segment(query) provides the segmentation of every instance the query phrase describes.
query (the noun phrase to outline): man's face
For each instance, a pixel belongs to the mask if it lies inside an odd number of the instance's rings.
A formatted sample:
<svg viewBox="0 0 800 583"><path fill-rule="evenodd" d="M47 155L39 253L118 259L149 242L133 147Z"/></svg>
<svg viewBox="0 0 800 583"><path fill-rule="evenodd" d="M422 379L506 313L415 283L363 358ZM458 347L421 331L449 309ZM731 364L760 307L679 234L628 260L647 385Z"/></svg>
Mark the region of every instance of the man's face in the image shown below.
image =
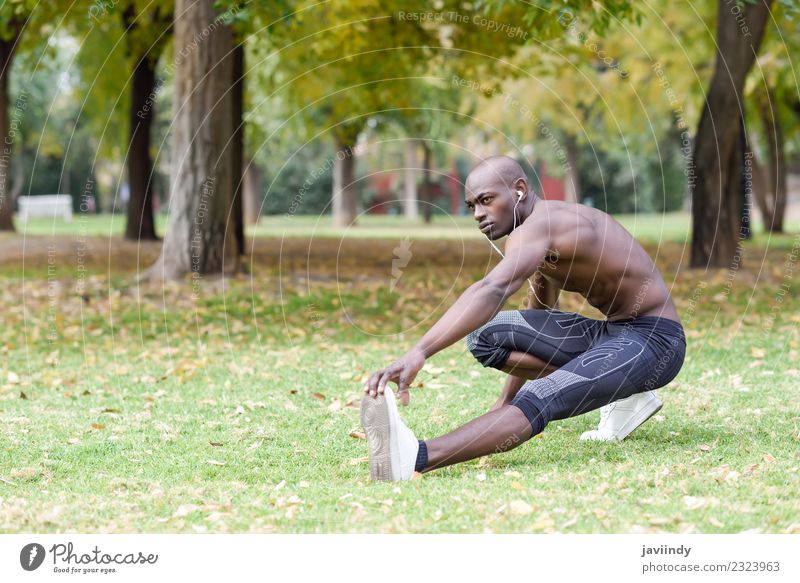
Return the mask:
<svg viewBox="0 0 800 583"><path fill-rule="evenodd" d="M512 232L514 226L513 215L514 202L517 196L507 187L503 185L482 183L478 181L472 183L468 180L466 186L465 202L482 232L491 240L496 240Z"/></svg>

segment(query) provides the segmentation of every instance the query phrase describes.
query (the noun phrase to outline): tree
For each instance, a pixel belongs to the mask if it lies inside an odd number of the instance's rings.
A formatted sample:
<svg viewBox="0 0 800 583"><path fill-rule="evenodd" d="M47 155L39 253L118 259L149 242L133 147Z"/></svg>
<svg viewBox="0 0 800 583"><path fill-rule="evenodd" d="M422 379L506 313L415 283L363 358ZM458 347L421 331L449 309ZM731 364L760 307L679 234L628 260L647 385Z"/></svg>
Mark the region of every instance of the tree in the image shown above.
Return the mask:
<svg viewBox="0 0 800 583"><path fill-rule="evenodd" d="M9 112L11 101L8 90L10 74L15 54L18 49L22 34L31 17L33 11L38 3L34 0L24 0L16 2L6 2L0 5L0 231L14 231L13 216L14 201L11 195L11 179L9 171L13 164L13 137Z"/></svg>
<svg viewBox="0 0 800 583"><path fill-rule="evenodd" d="M725 267L733 262L737 253L741 223L741 160L739 123L743 110L743 91L746 77L758 53L773 0L756 0L755 4L738 5L719 0L717 11L717 50L713 76L697 130L693 154L694 180L689 183L692 196L692 230L691 267Z"/></svg>
<svg viewBox="0 0 800 583"><path fill-rule="evenodd" d="M172 2L168 0L155 3L150 0L129 0L125 6L117 7L125 29L126 56L133 70L130 88L129 117L129 143L127 155L128 178L130 187L125 234L127 240L157 240L153 209L153 180L154 166L151 154L151 129L155 114L155 99L157 94L156 67L160 55L168 39L172 26Z"/></svg>
<svg viewBox="0 0 800 583"><path fill-rule="evenodd" d="M194 278L206 274L233 273L239 266L233 225L229 222L233 192L234 156L230 145L234 132L231 90L233 83L233 32L227 21L231 12L217 13L211 0L178 0L175 9L176 17L174 27L176 57L172 172L169 223L160 258L148 273L151 277L176 279L191 271Z"/></svg>
<svg viewBox="0 0 800 583"><path fill-rule="evenodd" d="M792 104L798 101L797 80L792 57L800 48L800 29L797 18L800 14L800 5L795 5L793 11L786 5L777 3L763 41L762 53L758 58L745 86L748 104L748 119L758 119L759 123L752 123L748 134L761 144L764 162L760 161L759 148L753 147L750 155L754 197L763 217L765 229L770 232L782 232L787 200L787 145L798 132L800 116L793 109ZM756 129L760 124L760 132Z"/></svg>

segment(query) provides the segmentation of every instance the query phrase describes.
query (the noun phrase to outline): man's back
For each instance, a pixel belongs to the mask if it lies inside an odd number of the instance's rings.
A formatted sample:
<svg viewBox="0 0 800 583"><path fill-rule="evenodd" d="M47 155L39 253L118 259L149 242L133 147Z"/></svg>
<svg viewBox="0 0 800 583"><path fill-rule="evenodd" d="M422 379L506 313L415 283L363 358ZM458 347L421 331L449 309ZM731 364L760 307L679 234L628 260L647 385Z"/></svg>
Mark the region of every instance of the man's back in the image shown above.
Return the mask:
<svg viewBox="0 0 800 583"><path fill-rule="evenodd" d="M614 219L602 211L582 205L539 199L535 203L532 213L508 239L521 237L521 241L547 239L549 252L539 271L551 285L566 291L577 292L584 296L590 304L605 314L609 320L613 320L652 315L679 321L677 311L664 281L653 262L641 245Z"/></svg>

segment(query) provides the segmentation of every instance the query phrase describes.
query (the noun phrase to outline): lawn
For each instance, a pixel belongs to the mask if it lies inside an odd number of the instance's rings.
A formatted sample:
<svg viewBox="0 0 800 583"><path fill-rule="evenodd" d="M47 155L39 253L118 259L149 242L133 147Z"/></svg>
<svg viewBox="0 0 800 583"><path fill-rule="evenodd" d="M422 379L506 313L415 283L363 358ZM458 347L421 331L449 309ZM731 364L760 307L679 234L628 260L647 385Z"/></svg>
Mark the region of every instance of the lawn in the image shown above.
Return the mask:
<svg viewBox="0 0 800 583"><path fill-rule="evenodd" d="M0 374L0 532L543 532L800 532L800 312L795 291L800 281L796 236L760 237L746 244L741 268L704 273L687 269L686 216L624 218L624 223L641 237L670 284L687 330L689 346L685 366L675 381L658 393L666 404L659 414L622 443L583 443L577 437L597 423L598 413L552 423L541 436L509 452L430 472L415 480L398 484L370 483L366 442L359 434L358 402L363 376L401 356L466 288L497 261L467 216L453 226L409 227L386 218L368 218L344 237L311 217L267 218L259 225L247 276L188 284L136 284L132 276L137 265L147 266L158 253L158 243L124 244L109 236L123 224L100 217L62 229L51 241L47 223L31 222L26 236L3 236L0 246L25 250L25 262L14 252L1 257ZM489 409L502 388L504 373L479 366L461 341L430 359L413 386L410 405L400 412L419 438L437 437ZM413 257L394 287L390 286L393 251L408 234ZM566 297L565 308L595 314L573 296ZM506 308L520 307L522 291Z"/></svg>

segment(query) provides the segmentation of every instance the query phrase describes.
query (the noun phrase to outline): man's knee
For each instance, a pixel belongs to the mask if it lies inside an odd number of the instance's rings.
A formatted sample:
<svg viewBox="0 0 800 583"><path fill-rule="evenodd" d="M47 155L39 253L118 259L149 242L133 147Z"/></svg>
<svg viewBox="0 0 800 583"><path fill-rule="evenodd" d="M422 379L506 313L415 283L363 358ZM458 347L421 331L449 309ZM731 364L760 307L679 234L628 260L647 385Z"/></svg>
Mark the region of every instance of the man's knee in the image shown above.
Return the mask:
<svg viewBox="0 0 800 583"><path fill-rule="evenodd" d="M490 367L500 369L504 366L512 350L501 346L497 343L495 335L491 330L492 321L467 335L466 340L467 347L473 356L485 367Z"/></svg>
<svg viewBox="0 0 800 583"><path fill-rule="evenodd" d="M547 408L542 400L535 394L533 389L538 386L536 383L548 382L546 378L526 382L517 393L509 404L515 406L521 410L530 423L532 428L531 437L532 437L542 432L549 421Z"/></svg>

